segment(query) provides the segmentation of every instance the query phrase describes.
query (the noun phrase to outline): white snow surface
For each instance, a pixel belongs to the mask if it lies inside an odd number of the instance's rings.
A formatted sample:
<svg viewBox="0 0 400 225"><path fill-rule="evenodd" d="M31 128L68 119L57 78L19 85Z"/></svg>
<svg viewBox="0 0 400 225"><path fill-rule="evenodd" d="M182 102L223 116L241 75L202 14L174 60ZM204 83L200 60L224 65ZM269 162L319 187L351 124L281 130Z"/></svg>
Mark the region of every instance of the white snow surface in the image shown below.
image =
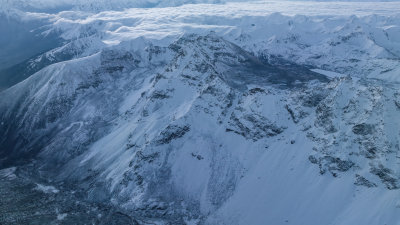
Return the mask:
<svg viewBox="0 0 400 225"><path fill-rule="evenodd" d="M323 70L319 69L311 69L311 71L318 73L319 73L328 77L332 78L336 78L345 77L346 75L330 71Z"/></svg>
<svg viewBox="0 0 400 225"><path fill-rule="evenodd" d="M254 0L170 0L166 1L160 0L116 0L112 1L102 0L56 0L58 1L50 0L2 0L0 1L2 8L17 8L27 10L38 10L42 11L51 10L61 11L67 9L91 11L116 10L120 10L128 8L142 8L165 7L171 7L189 4L222 4L232 2L254 2ZM384 2L397 2L398 0L344 0L340 1L326 0L321 0L319 1L308 1L309 2ZM285 3L294 1L280 0L279 2ZM300 4L307 1L300 0Z"/></svg>
<svg viewBox="0 0 400 225"><path fill-rule="evenodd" d="M67 40L79 40L88 46L87 56L103 48L119 45L128 48L138 49L147 43L162 46L166 46L185 34L198 34L203 35L213 32L220 36L257 55L271 55L278 56L297 63L310 65L317 68L339 73L365 77L382 79L390 81L399 81L400 35L400 2L321 2L257 1L255 2L229 2L225 4L209 4L185 5L178 7L152 8L133 8L120 11L102 11L98 13L87 11L65 11L53 14L41 13L31 13L13 12L21 18L28 19L38 18L42 20L47 18L52 27L47 33L51 31L62 32L62 37Z"/></svg>
<svg viewBox="0 0 400 225"><path fill-rule="evenodd" d="M40 184L36 184L37 186L36 185L35 190L41 191L41 192L49 194L50 193L55 194L59 192L60 191L53 186L48 186Z"/></svg>
<svg viewBox="0 0 400 225"><path fill-rule="evenodd" d="M12 180L16 178L15 171L16 171L16 167L10 167L12 168L7 168L0 170L0 177L4 179L5 177L5 179Z"/></svg>
<svg viewBox="0 0 400 225"><path fill-rule="evenodd" d="M26 20L46 20L46 33L58 32L65 41L83 48L72 60L50 65L18 84L1 93L0 107L6 116L19 116L29 135L37 123L59 130L62 136L84 144L88 135L84 127L101 119L112 121L109 130L63 168L63 173L83 179L95 174L103 186L96 186L89 193L90 198L101 201L104 193L110 193L114 204L128 210L134 209L144 213L151 208L150 215L162 221L162 215L184 212L187 224L286 224L371 225L400 223L400 193L395 180L399 177L399 121L400 43L400 2L322 2L259 1L255 2L230 2L223 4L189 4L176 7L138 8L103 10L86 10L82 8L58 12L25 12L20 9L11 12ZM228 76L235 72L229 67L245 62L253 63L255 57L276 58L303 65L331 78L326 84L311 81L301 90L280 89L253 81L250 73L238 79ZM52 141L39 156L55 155L59 158L70 157L71 152L54 152L58 145L70 144L70 139L65 142ZM69 111L74 121L47 122L47 118ZM38 185L38 189L56 193L56 187ZM335 159L344 167L351 160L355 165L348 168L335 168ZM60 102L68 106L53 111L48 107ZM369 180L363 185L354 185L359 176ZM320 161L311 163L311 156L320 157ZM71 146L73 150L79 151L81 146Z"/></svg>

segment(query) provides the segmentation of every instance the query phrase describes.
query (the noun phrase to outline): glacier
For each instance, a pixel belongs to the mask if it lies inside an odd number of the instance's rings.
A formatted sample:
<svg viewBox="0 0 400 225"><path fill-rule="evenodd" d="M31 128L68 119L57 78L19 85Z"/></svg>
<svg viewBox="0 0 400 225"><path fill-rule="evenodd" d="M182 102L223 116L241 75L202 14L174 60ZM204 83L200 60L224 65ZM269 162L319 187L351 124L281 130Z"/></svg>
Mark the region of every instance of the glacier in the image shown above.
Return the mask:
<svg viewBox="0 0 400 225"><path fill-rule="evenodd" d="M400 119L400 2L252 1L99 1L1 0L0 73L0 194L5 197L0 200L0 224L266 224L395 225L400 223Z"/></svg>

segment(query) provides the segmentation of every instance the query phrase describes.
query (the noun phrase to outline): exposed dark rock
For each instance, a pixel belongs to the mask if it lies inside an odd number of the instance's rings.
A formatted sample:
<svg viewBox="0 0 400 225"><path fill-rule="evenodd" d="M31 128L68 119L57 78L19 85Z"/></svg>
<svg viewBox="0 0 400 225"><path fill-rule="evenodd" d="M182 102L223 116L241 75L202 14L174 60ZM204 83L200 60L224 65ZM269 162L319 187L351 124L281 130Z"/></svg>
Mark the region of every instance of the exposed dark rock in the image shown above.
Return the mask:
<svg viewBox="0 0 400 225"><path fill-rule="evenodd" d="M354 125L352 129L353 133L360 135L366 135L374 133L375 129L374 125L362 123L363 124L360 124Z"/></svg>
<svg viewBox="0 0 400 225"><path fill-rule="evenodd" d="M173 125L169 125L165 130L160 133L160 138L155 141L155 143L159 145L166 144L170 143L172 140L177 139L183 137L186 133L190 131L190 127L186 125L184 126Z"/></svg>
<svg viewBox="0 0 400 225"><path fill-rule="evenodd" d="M126 221L127 217L122 215L112 215L115 213L113 208L105 202L89 202L84 199L85 194L80 190L69 191L67 187L57 186L53 187L48 184L39 184L29 178L20 175L16 172L16 176L11 179L6 177L0 177L0 224L8 225L15 224L107 224L112 224L112 221ZM137 224L134 219L129 217L129 223L117 223L120 224ZM45 189L50 187L52 189Z"/></svg>
<svg viewBox="0 0 400 225"><path fill-rule="evenodd" d="M310 155L308 158L310 162L314 164L318 164L319 163L319 159L314 156Z"/></svg>
<svg viewBox="0 0 400 225"><path fill-rule="evenodd" d="M298 123L299 121L297 117L296 117L294 112L293 111L289 106L290 105L285 105L285 108L288 112L292 119L294 123Z"/></svg>
<svg viewBox="0 0 400 225"><path fill-rule="evenodd" d="M249 93L252 94L261 93L265 93L265 90L261 88L253 88L249 90Z"/></svg>
<svg viewBox="0 0 400 225"><path fill-rule="evenodd" d="M330 171L335 170L342 172L344 172L348 170L355 165L354 164L352 161L347 160L343 160L336 157L326 156L322 158L322 162L325 162L328 167Z"/></svg>
<svg viewBox="0 0 400 225"><path fill-rule="evenodd" d="M201 160L205 158L198 154L191 153L191 155L199 160Z"/></svg>
<svg viewBox="0 0 400 225"><path fill-rule="evenodd" d="M144 155L142 151L138 151L136 154L136 155L140 161L145 161L150 163L154 161L158 156L159 158L159 152L155 152L151 154L145 155Z"/></svg>
<svg viewBox="0 0 400 225"><path fill-rule="evenodd" d="M166 99L171 97L170 94L169 96L167 91L157 90L153 92L150 98L153 100L156 99Z"/></svg>
<svg viewBox="0 0 400 225"><path fill-rule="evenodd" d="M378 150L376 146L376 143L372 141L368 140L363 142L362 143L363 148L364 146L365 151L363 151L363 153L365 156L367 158L371 159L376 158L376 153L377 155Z"/></svg>
<svg viewBox="0 0 400 225"><path fill-rule="evenodd" d="M318 164L320 169L320 173L323 174L327 171L331 172L331 174L335 177L337 176L337 172L345 172L347 171L355 165L355 163L349 160L343 160L337 157L327 156L325 156L318 158L315 156L309 156L309 161L314 164Z"/></svg>
<svg viewBox="0 0 400 225"><path fill-rule="evenodd" d="M283 127L279 127L275 124L271 122L266 118L262 116L258 115L245 115L239 119L234 113L232 113L229 124L233 127L225 129L228 132L233 132L238 134L248 139L252 139L254 141L267 137L275 136L283 132L285 128Z"/></svg>
<svg viewBox="0 0 400 225"><path fill-rule="evenodd" d="M332 117L334 116L332 112L332 108L323 102L319 104L316 109L316 114L317 118L315 124L316 122L316 125L321 127L324 128L325 132L329 133L333 133L337 132L337 128L335 126L332 121Z"/></svg>
<svg viewBox="0 0 400 225"><path fill-rule="evenodd" d="M400 102L398 100L394 100L394 102L397 108L400 109Z"/></svg>
<svg viewBox="0 0 400 225"><path fill-rule="evenodd" d="M375 187L378 186L374 183L368 180L362 176L357 174L356 175L356 181L354 183L355 185L360 186L365 186L371 188L371 187Z"/></svg>
<svg viewBox="0 0 400 225"><path fill-rule="evenodd" d="M299 93L299 98L301 102L302 105L306 107L315 107L328 96L329 93L330 92L325 89L320 87L312 87L314 88L309 88L302 90L302 93Z"/></svg>
<svg viewBox="0 0 400 225"><path fill-rule="evenodd" d="M398 180L393 174L393 173L390 169L386 168L381 165L377 166L379 167L372 167L370 171L373 175L374 174L380 178L382 182L386 185L387 188L391 190L394 189L398 189L400 188Z"/></svg>
<svg viewBox="0 0 400 225"><path fill-rule="evenodd" d="M129 216L121 212L114 212L106 217L102 223L102 224L117 225L123 224L130 225L139 225L139 223L135 220Z"/></svg>

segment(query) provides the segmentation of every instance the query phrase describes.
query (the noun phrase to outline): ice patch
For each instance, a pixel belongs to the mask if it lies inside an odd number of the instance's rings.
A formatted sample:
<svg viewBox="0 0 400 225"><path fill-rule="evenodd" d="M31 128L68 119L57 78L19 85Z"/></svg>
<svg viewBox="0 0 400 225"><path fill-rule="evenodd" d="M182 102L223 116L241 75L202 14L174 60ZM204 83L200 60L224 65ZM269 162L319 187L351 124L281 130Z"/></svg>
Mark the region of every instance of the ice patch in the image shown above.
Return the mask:
<svg viewBox="0 0 400 225"><path fill-rule="evenodd" d="M15 171L16 171L16 167L11 167L9 168L8 168L0 170L0 178L4 178L10 180L12 180L16 178Z"/></svg>
<svg viewBox="0 0 400 225"><path fill-rule="evenodd" d="M62 213L64 214L58 214L57 216L57 220L63 220L67 215L67 213Z"/></svg>
<svg viewBox="0 0 400 225"><path fill-rule="evenodd" d="M323 75L328 77L329 78L334 79L332 78L345 77L347 76L343 74L330 71L328 71L320 69L311 69L312 72L315 72Z"/></svg>
<svg viewBox="0 0 400 225"><path fill-rule="evenodd" d="M48 194L53 193L55 194L59 192L60 191L53 186L47 186L40 184L35 184L38 186L34 189L40 191L41 191Z"/></svg>

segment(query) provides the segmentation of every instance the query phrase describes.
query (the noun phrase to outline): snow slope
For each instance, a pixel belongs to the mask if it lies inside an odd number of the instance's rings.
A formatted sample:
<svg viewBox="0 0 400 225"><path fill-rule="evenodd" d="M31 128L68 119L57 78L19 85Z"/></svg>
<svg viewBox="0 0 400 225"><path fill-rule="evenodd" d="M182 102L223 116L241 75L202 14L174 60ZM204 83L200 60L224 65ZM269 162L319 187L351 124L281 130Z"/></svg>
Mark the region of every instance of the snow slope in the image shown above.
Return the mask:
<svg viewBox="0 0 400 225"><path fill-rule="evenodd" d="M62 45L30 59L27 64L37 69L25 72L31 76L0 93L0 167L30 168L32 175L48 179L44 187L52 187L56 190L75 189L84 193L83 200L108 204L139 224L325 224L340 225L363 224L398 224L400 220L399 128L400 96L399 80L400 26L399 3L304 2L265 1L240 3L183 5L179 7L135 8L113 11L80 10L39 13L12 11L25 20L43 20L46 24L43 35L57 33L63 40Z"/></svg>
<svg viewBox="0 0 400 225"><path fill-rule="evenodd" d="M351 75L397 81L399 51L399 16L400 4L395 2L381 4L372 2L362 3L284 2L280 1L272 2L230 3L223 5L188 5L175 8L130 9L119 12L103 12L99 14L75 13L61 13L47 16L53 21L54 30L63 32L63 39L71 40L81 38L83 34L100 40L107 45L111 46L125 41L129 41L139 38L150 39L160 45L167 45L184 34L196 33L202 35L207 34L211 31L257 55L271 55L284 58L297 63L311 65L318 68Z"/></svg>
<svg viewBox="0 0 400 225"><path fill-rule="evenodd" d="M197 4L201 3L206 4L217 4L228 2L225 0L172 0L168 1L156 0L117 0L113 1L99 0L61 0L57 1L49 0L1 0L0 3L4 9L19 9L24 11L37 12L57 12L67 10L80 10L85 11L98 12L106 10L121 10L129 8L142 8L165 7L171 7L178 6L186 4ZM235 2L241 0L230 0L230 2Z"/></svg>

